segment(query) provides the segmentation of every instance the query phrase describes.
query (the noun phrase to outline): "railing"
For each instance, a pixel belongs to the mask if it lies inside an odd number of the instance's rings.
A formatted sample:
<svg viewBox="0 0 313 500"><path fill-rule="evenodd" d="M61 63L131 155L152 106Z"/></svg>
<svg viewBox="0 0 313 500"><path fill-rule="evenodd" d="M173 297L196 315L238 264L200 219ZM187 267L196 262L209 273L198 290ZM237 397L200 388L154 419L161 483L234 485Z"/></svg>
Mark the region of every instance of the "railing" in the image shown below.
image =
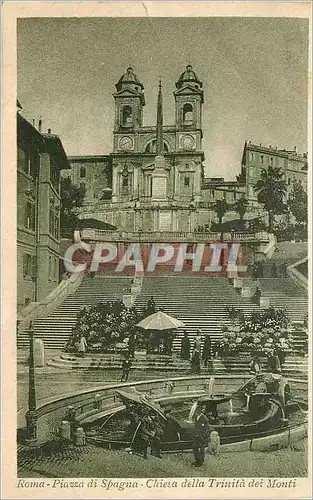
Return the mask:
<svg viewBox="0 0 313 500"><path fill-rule="evenodd" d="M70 294L77 290L80 285L84 275L74 274L68 279L64 280L47 296L40 302L32 302L21 311L18 315L18 333L20 333L29 327L29 322L41 317L45 317L55 310L66 298Z"/></svg>
<svg viewBox="0 0 313 500"><path fill-rule="evenodd" d="M139 232L108 231L88 228L81 231L81 239L84 240L100 241L141 242L209 242L221 241L221 233L217 232L211 233L179 231L159 231L149 232L145 231ZM270 235L267 233L257 233L235 232L231 233L223 233L222 238L224 242L249 242L262 243L260 242L268 243L270 239Z"/></svg>
<svg viewBox="0 0 313 500"><path fill-rule="evenodd" d="M298 266L305 263L306 262L308 262L308 257L305 258L291 265L287 268L287 272L288 274L298 285L307 290L308 288L308 278L297 269Z"/></svg>

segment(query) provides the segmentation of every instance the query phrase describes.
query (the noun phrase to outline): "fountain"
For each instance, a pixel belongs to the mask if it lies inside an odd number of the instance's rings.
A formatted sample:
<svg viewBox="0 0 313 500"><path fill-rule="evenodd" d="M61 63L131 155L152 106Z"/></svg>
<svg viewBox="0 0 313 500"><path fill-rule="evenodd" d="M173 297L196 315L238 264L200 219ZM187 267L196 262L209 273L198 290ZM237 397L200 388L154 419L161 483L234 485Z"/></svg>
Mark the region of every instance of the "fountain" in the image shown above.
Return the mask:
<svg viewBox="0 0 313 500"><path fill-rule="evenodd" d="M188 419L186 422L190 423L194 423L194 416L198 405L198 401L195 401L192 405L190 411Z"/></svg>
<svg viewBox="0 0 313 500"><path fill-rule="evenodd" d="M209 381L208 389L208 393L209 397L213 397L213 392L215 380L214 377L211 377Z"/></svg>
<svg viewBox="0 0 313 500"><path fill-rule="evenodd" d="M246 409L248 412L249 408L250 398L251 398L250 394L247 394L246 397Z"/></svg>
<svg viewBox="0 0 313 500"><path fill-rule="evenodd" d="M221 444L225 443L244 440L251 436L271 434L275 429L279 430L287 424L281 420L285 415L285 405L276 386L271 386L273 381L271 375L265 373L261 380L265 383L264 391L259 391L259 380L253 378L232 394L222 394L214 393L214 378L210 377L206 394L199 388L197 400L186 392L181 394L174 400L168 393L162 394L160 398L146 397L144 393L123 389L119 389L114 392L123 405L112 410L111 416L94 417L93 430L97 424L98 432L89 434L90 438L96 440L99 445L126 449L130 451L140 444L140 426L144 416L155 416L163 428L162 449L167 450L177 450L190 449L194 438L194 420L198 405L203 406L211 424L221 437ZM289 403L290 411L296 411L296 405ZM282 384L286 387L287 381L283 379ZM88 437L88 424L85 431Z"/></svg>

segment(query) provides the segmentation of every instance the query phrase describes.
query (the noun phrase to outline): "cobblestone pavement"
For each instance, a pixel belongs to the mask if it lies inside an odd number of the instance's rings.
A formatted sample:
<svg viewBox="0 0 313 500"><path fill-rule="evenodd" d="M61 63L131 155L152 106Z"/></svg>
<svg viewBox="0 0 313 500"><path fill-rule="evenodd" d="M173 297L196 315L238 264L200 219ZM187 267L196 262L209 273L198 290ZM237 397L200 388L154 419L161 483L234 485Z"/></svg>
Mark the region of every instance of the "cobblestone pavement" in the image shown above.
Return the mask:
<svg viewBox="0 0 313 500"><path fill-rule="evenodd" d="M35 448L30 448L23 445L18 445L17 456L18 475L26 477L28 472L34 472L44 477L59 477L52 474L51 471L56 466L62 466L65 472L70 462L76 462L84 458L88 460L87 455L93 455L97 452L98 448L91 444L80 447L67 443L62 443L62 441L54 441Z"/></svg>
<svg viewBox="0 0 313 500"><path fill-rule="evenodd" d="M287 448L267 453L261 452L225 452L216 457L206 455L204 466L200 468L192 467L193 457L191 453L175 454L164 454L161 460L151 456L146 460L137 455L130 455L125 451L106 450L89 443L82 447L78 447L71 444L63 444L59 442L49 443L35 449L19 445L18 450L18 477L43 477L47 478L92 477L96 478L163 477L280 477L307 477L307 457L308 449L306 440L298 443L297 448Z"/></svg>

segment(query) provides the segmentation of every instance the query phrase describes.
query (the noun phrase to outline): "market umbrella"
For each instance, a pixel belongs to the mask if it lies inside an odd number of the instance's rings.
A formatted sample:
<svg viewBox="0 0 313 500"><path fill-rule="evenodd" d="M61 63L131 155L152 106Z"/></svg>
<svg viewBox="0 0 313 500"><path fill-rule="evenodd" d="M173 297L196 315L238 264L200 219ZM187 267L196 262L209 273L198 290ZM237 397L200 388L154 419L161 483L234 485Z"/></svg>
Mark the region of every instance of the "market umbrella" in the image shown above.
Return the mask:
<svg viewBox="0 0 313 500"><path fill-rule="evenodd" d="M184 323L168 315L162 311L158 311L139 322L137 326L142 328L146 330L157 330L161 331L166 330L170 330L185 326Z"/></svg>

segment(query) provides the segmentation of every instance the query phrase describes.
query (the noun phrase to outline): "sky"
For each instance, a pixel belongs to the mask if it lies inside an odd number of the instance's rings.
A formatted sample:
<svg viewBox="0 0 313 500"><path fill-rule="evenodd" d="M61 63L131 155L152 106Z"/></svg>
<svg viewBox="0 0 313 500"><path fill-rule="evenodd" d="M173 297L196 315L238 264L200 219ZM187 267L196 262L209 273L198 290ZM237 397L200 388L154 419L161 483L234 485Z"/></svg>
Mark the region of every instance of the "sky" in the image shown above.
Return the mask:
<svg viewBox="0 0 313 500"><path fill-rule="evenodd" d="M158 80L161 75L163 84L164 125L174 124L174 97L175 83L187 64L191 64L203 84L205 102L202 110L203 148L205 155L205 175L211 177L216 176L231 179L240 172L241 158L245 140L290 149L296 146L300 152L307 152L308 34L308 23L306 19L260 18L206 18L26 18L18 20L18 98L23 107L23 115L29 120L42 118L44 131L51 127L52 133L59 134L67 155L110 154L113 144L114 98L115 85L130 64L145 87L144 125L156 124L156 107Z"/></svg>

